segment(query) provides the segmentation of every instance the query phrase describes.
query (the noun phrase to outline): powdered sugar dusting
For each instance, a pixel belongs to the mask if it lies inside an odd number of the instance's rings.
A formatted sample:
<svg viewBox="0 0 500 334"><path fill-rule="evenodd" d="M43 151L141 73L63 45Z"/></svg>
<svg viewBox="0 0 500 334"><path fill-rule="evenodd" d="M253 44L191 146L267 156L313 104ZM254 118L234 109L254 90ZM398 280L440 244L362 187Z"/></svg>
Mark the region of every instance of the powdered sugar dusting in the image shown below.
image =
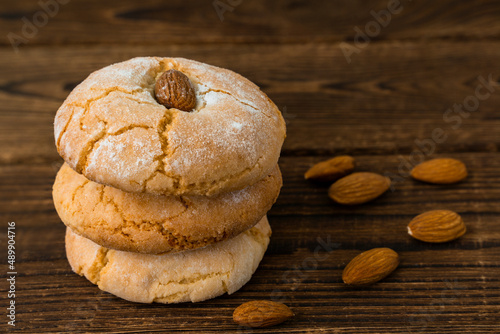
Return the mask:
<svg viewBox="0 0 500 334"><path fill-rule="evenodd" d="M166 171L179 175L196 175L204 182L209 182L210 178L219 173L221 179L227 174L228 169L233 172L240 172L248 166L254 166L262 155L265 148L262 144L267 135L265 131L268 127L263 124L260 114L249 116L248 107L241 104L229 95L224 93L210 91L205 96L206 106L196 114L180 114L168 134L168 141L171 148L175 149L175 154L165 159ZM221 160L221 156L226 158Z"/></svg>
<svg viewBox="0 0 500 334"><path fill-rule="evenodd" d="M232 124L231 124L233 128L237 130L241 130L243 126L244 125L238 122L232 122Z"/></svg>
<svg viewBox="0 0 500 334"><path fill-rule="evenodd" d="M196 76L203 77L203 83L213 90L229 92L242 102L247 104L263 112L268 107L268 103L267 99L256 85L240 75L229 70L190 60L184 59L178 59L180 64L186 66L187 69ZM209 72L209 76L205 74Z"/></svg>
<svg viewBox="0 0 500 334"><path fill-rule="evenodd" d="M225 201L232 205L241 203L249 201L250 199L251 194L248 187L243 189L229 193L230 197L229 196L225 197L224 198Z"/></svg>
<svg viewBox="0 0 500 334"><path fill-rule="evenodd" d="M75 115L64 136L65 127L62 123L70 117L56 117L55 132L61 136L61 145L67 154L66 160L74 169L80 153L74 142L83 140L81 147L90 147L90 151L83 161L84 173L89 179L108 184L127 191L144 191L143 186L157 171L166 175L154 179L155 186L159 193L207 194L206 184L216 188L220 182L223 191L226 183L230 186L235 181L237 185L224 190L239 189L262 178L264 172L276 164L285 133L283 120L274 116L276 108L255 85L234 72L189 60L178 58L136 58L112 65L93 73L72 92L66 101L72 108L61 108L59 112L67 113L76 105L84 111ZM197 96L197 104L194 112L180 112L173 109L167 109L155 100L153 92L156 78L167 68L175 68L183 72L192 80ZM64 140L68 135L75 140ZM178 181L174 186L171 178ZM164 159L161 166L158 158ZM245 175L245 179L237 175Z"/></svg>
<svg viewBox="0 0 500 334"><path fill-rule="evenodd" d="M221 93L215 92L208 92L205 96L206 107L211 107L216 106L219 102L221 98Z"/></svg>
<svg viewBox="0 0 500 334"><path fill-rule="evenodd" d="M123 179L130 180L126 190L137 191L145 179L155 171L158 163L154 161L155 157L162 154L161 146L157 137L156 131L139 128L135 128L119 135L106 137L99 142L96 149L89 155L89 163L85 171L92 175L99 181L109 183Z"/></svg>

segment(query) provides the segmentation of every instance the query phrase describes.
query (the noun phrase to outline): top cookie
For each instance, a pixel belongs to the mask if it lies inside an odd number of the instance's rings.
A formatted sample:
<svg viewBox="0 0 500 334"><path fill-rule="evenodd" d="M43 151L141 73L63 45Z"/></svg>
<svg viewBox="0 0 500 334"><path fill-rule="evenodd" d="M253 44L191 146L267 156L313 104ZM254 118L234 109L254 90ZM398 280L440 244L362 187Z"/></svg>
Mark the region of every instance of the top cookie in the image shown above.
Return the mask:
<svg viewBox="0 0 500 334"><path fill-rule="evenodd" d="M241 189L262 179L276 165L285 135L285 124L280 112L271 100L253 83L232 71L181 58L168 58L149 57L133 59L106 67L93 73L72 91L58 111L55 120L55 138L58 152L71 167L91 180L127 191L179 195L209 195ZM155 98L154 89L157 78L170 68L183 72L190 80L196 93L196 107L190 112L164 107Z"/></svg>

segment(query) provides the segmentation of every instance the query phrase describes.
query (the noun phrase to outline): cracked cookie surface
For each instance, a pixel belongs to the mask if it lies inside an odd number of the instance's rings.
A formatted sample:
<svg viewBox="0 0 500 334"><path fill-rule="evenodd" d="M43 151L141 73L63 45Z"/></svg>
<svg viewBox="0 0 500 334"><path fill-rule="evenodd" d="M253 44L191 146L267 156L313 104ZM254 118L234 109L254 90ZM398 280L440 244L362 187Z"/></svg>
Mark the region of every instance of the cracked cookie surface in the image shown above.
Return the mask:
<svg viewBox="0 0 500 334"><path fill-rule="evenodd" d="M104 247L127 251L155 254L180 251L203 247L235 236L255 225L269 210L277 198L282 184L281 174L277 165L268 175L256 183L243 189L209 197L197 195L172 196L137 193L128 193L115 188L90 181L64 164L58 173L53 188L53 196L55 207L62 221L75 232Z"/></svg>
<svg viewBox="0 0 500 334"><path fill-rule="evenodd" d="M59 153L72 168L93 181L131 192L177 195L210 195L241 189L262 179L276 165L285 136L285 124L280 112L271 100L253 83L232 71L181 58L142 57L111 65L93 73L73 90L56 114L54 125L55 142ZM154 99L154 87L156 78L169 69L179 70L189 77L196 91L197 105L193 112L184 112L173 108L168 110Z"/></svg>
<svg viewBox="0 0 500 334"><path fill-rule="evenodd" d="M177 253L161 255L142 254L108 249L98 245L92 241L78 235L68 227L66 233L66 251L68 260L74 272L85 277L104 291L133 302L148 303L157 302L162 303L197 302L216 297L225 293L232 294L248 282L258 266L268 246L271 230L265 215L258 224L234 238L199 249Z"/></svg>

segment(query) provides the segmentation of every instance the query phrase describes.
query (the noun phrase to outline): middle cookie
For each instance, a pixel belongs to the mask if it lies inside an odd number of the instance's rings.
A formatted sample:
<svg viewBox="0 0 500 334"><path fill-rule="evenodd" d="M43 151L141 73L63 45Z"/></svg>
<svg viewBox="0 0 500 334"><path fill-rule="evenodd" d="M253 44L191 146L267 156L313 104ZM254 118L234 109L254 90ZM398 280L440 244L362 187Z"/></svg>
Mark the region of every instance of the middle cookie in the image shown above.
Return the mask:
<svg viewBox="0 0 500 334"><path fill-rule="evenodd" d="M281 174L277 165L263 180L241 190L222 194L213 197L197 196L168 196L125 192L117 189L90 181L64 164L58 173L53 188L54 203L61 220L76 233L104 247L125 251L154 254L166 253L198 248L233 237L254 226L269 210L277 198L282 184Z"/></svg>

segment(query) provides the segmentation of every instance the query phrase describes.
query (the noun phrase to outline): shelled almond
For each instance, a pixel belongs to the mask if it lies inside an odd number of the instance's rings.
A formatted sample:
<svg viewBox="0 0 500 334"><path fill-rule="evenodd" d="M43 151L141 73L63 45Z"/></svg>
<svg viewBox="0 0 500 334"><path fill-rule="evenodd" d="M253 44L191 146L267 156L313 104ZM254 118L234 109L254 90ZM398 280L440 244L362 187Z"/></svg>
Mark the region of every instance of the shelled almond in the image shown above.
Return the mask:
<svg viewBox="0 0 500 334"><path fill-rule="evenodd" d="M366 203L380 196L389 189L391 182L389 178L375 173L365 172L358 172L347 176L335 182L329 189L328 194L336 203L347 205L354 205Z"/></svg>
<svg viewBox="0 0 500 334"><path fill-rule="evenodd" d="M439 184L451 184L459 182L466 178L468 174L467 169L464 163L456 159L448 158L440 158L434 159L422 163L413 168L411 175L414 179L428 183Z"/></svg>
<svg viewBox="0 0 500 334"><path fill-rule="evenodd" d="M353 157L345 155L347 156L340 156L324 161L318 163L311 167L305 174L305 179L318 182L333 182L347 175L353 171L355 166L355 161Z"/></svg>
<svg viewBox="0 0 500 334"><path fill-rule="evenodd" d="M454 240L464 235L466 231L466 227L460 215L452 211L446 210L433 210L419 215L412 220L408 226L408 233L413 237L424 242L438 243L450 241Z"/></svg>
<svg viewBox="0 0 500 334"><path fill-rule="evenodd" d="M351 285L368 285L379 281L387 276L396 269L399 264L399 257L397 253L391 249L387 248L375 248L368 251L364 252L353 258L343 271L342 278L345 283Z"/></svg>
<svg viewBox="0 0 500 334"><path fill-rule="evenodd" d="M277 325L293 317L294 314L289 307L284 304L272 301L264 300L255 300L243 304L236 308L233 314L233 320L240 325L257 328L269 327L272 326Z"/></svg>

